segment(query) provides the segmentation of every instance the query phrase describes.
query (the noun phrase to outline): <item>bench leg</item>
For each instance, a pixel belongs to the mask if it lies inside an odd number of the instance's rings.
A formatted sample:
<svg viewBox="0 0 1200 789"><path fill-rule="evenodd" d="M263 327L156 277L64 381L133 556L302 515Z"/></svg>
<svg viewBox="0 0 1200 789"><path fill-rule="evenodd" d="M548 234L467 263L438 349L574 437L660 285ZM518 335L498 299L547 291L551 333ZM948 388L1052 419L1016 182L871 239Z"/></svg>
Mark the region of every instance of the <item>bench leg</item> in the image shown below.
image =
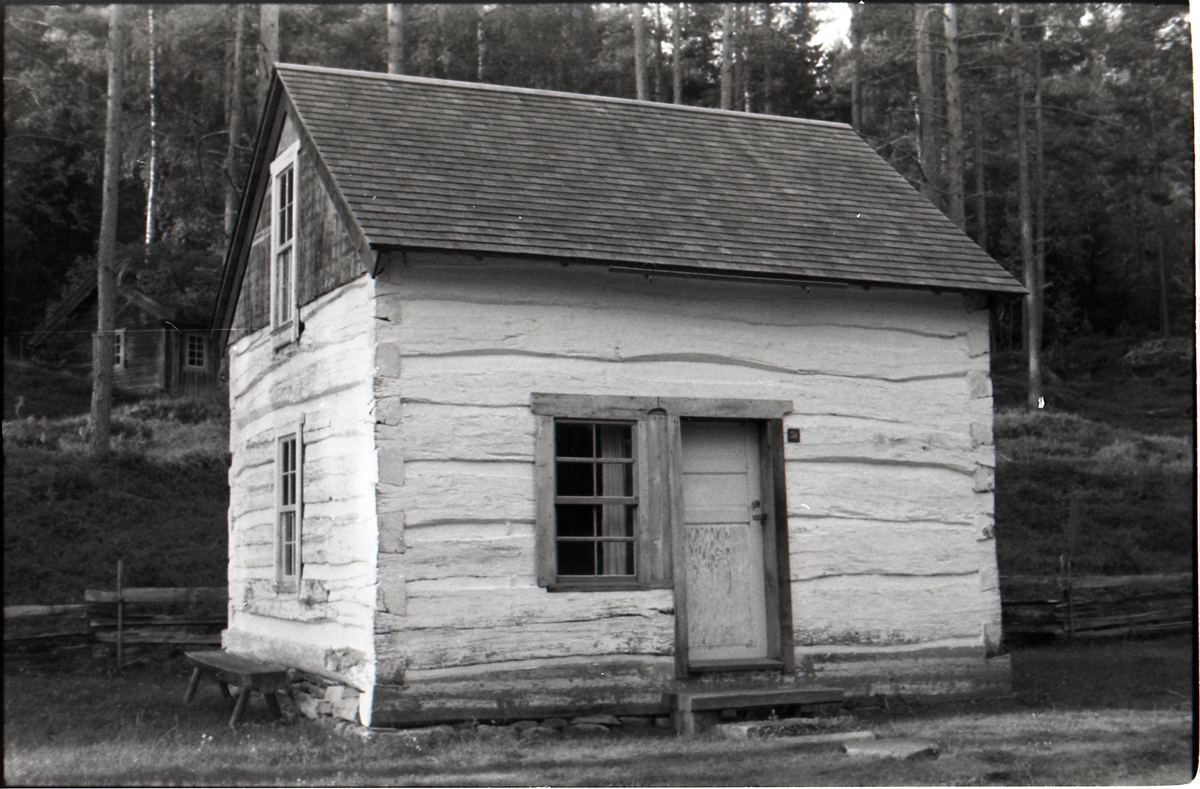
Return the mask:
<svg viewBox="0 0 1200 789"><path fill-rule="evenodd" d="M247 704L251 692L249 686L243 686L239 692L236 704L229 723L229 727L235 727L239 719L243 713Z"/></svg>
<svg viewBox="0 0 1200 789"><path fill-rule="evenodd" d="M194 698L203 672L201 668L197 667L194 670L185 694L185 704L191 702Z"/></svg>
<svg viewBox="0 0 1200 789"><path fill-rule="evenodd" d="M279 719L282 715L276 694L273 692L268 692L263 695L270 711L274 719Z"/></svg>
<svg viewBox="0 0 1200 789"><path fill-rule="evenodd" d="M217 682L222 696L226 701L230 701L233 698L229 689L229 685L224 681L218 678Z"/></svg>

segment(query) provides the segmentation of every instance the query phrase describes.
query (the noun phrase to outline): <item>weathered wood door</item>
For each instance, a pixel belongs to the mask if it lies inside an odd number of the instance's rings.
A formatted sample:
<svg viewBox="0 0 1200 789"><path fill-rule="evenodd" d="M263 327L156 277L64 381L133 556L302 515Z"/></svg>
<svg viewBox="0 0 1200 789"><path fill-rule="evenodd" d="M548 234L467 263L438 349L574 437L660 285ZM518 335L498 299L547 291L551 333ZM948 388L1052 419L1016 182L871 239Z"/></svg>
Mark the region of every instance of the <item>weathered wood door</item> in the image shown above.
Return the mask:
<svg viewBox="0 0 1200 789"><path fill-rule="evenodd" d="M685 551L688 663L761 660L769 656L760 477L759 432L758 423L682 420L680 425Z"/></svg>

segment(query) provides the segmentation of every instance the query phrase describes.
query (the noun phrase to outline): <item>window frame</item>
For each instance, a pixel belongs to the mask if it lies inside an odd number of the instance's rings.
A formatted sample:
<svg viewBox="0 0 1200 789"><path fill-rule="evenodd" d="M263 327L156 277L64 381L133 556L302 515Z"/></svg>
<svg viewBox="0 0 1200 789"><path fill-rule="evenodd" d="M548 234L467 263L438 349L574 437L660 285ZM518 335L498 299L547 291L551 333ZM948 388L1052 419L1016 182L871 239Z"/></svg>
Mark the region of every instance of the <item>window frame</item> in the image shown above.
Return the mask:
<svg viewBox="0 0 1200 789"><path fill-rule="evenodd" d="M125 370L127 358L127 342L126 329L123 328L114 330L113 341L113 370Z"/></svg>
<svg viewBox="0 0 1200 789"><path fill-rule="evenodd" d="M195 333L187 333L185 336L184 349L184 368L194 370L202 370L206 368L207 364L207 339L204 335ZM193 341L198 341L198 346L199 364L192 363L192 347Z"/></svg>
<svg viewBox="0 0 1200 789"><path fill-rule="evenodd" d="M273 466L274 524L274 544L275 592L298 594L303 571L303 464L304 460L303 423L302 419L284 434L277 437L275 444L275 462ZM285 524L289 518L292 529L290 539L285 533ZM291 550L289 569L287 551L290 546Z"/></svg>
<svg viewBox="0 0 1200 789"><path fill-rule="evenodd" d="M271 162L270 265L270 324L273 337L273 347L277 349L299 339L298 272L298 211L300 190L299 167L300 140L296 140ZM282 174L291 173L288 212L284 218L280 185ZM281 217L289 234L286 239L281 239ZM281 264L280 258L287 254L287 261ZM282 314L286 306L287 315Z"/></svg>

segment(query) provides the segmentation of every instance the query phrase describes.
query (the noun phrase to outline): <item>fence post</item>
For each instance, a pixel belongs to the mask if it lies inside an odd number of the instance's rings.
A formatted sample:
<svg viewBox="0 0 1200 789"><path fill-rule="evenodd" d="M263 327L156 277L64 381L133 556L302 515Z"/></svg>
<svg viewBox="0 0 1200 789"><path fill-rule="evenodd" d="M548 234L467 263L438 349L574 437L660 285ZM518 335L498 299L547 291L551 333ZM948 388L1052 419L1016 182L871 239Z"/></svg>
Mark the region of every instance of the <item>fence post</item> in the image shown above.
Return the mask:
<svg viewBox="0 0 1200 789"><path fill-rule="evenodd" d="M123 666L123 617L124 611L123 588L123 559L119 559L117 566L117 579L116 583L117 607L116 666L118 670Z"/></svg>

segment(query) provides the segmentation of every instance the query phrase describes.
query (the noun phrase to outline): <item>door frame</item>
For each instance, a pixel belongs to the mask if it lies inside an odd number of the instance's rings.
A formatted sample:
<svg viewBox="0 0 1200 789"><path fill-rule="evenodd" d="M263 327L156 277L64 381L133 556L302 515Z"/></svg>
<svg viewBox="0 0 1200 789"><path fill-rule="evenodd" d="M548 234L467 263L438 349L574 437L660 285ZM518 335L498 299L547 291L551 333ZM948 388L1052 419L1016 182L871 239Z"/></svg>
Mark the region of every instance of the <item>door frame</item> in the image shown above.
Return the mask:
<svg viewBox="0 0 1200 789"><path fill-rule="evenodd" d="M783 415L791 410L791 402L751 400L733 401L695 401L688 403L694 407L675 413L668 411L668 451L673 575L675 606L675 655L676 675L681 678L708 671L740 671L773 669L791 673L795 668L788 543L788 527L784 457ZM690 660L687 635L688 603L683 508L681 417L758 424L760 474L763 508L763 551L768 651L767 659L698 662Z"/></svg>

